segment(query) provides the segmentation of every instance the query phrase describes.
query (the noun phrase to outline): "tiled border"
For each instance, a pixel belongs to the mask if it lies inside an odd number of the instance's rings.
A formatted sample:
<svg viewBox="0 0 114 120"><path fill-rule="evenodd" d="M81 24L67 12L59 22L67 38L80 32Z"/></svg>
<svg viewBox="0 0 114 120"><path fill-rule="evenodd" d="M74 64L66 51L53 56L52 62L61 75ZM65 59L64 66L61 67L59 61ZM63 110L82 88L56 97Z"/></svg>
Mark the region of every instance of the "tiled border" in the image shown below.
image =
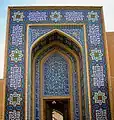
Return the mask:
<svg viewBox="0 0 114 120"><path fill-rule="evenodd" d="M6 117L7 118L9 113L11 119L11 115L15 112L16 109L16 113L22 117L24 117L23 112L21 114L17 111L23 108L24 110L24 98L25 100L24 93L24 86L25 85L21 84L23 87L17 87L16 91L13 87L9 87L10 79L12 79L15 83L15 79L14 76L11 78L12 74L10 72L11 67L17 66L17 70L19 66L20 68L22 64L25 65L24 62L25 51L24 50L25 44L23 40L23 43L16 46L13 41L15 41L17 36L13 35L14 34L13 29L14 25L16 28L18 24L21 30L21 26L23 26L24 37L22 34L20 40L23 39L24 41L26 37L25 35L26 30L25 23L29 23L33 24L40 23L63 23L65 22L70 23L74 22L78 24L81 23L86 23L87 25L86 29L87 28L86 32L87 32L88 49L90 76L90 81L93 81L99 79L97 78L96 78L94 73L98 71L98 68L102 68L104 70L99 69L103 76L104 83L101 84L97 86L97 84L92 84L94 82L91 82L91 93L92 97L91 96L92 102L92 119L97 119L98 117L98 120L105 116L106 119L110 119L110 112L109 101L108 86L107 67L105 55L106 55L104 45L104 36L101 35L104 34L104 27L102 31L103 24L102 17L102 15L101 8L89 7L79 7L78 9L74 7L71 8L67 7L64 9L68 9L71 11L85 11L83 16L81 12L81 14L78 15L82 17L77 18L67 19L70 17L64 17L66 18L61 20L62 16L61 15L61 10L63 14L64 13L62 9L61 7L53 7L50 9L48 7L43 7L46 9L48 8L49 10L45 10L48 12L49 11L50 17L47 21L43 22L47 17L45 16L46 18L41 18L37 17L38 20L36 20L32 19L32 22L30 17L26 17L27 10L28 11L33 10L33 8L29 7L29 9L18 7L19 8L12 7L10 11L11 12L10 17L10 28L8 31L7 35L8 37L6 42L6 46L7 46L8 44L8 52L7 51L6 53L6 56L10 55L9 57L5 57L7 58L5 64L5 73L4 73L7 85L6 90ZM15 91L16 95L20 96L20 100L21 100L18 104L18 100L16 101L17 107L14 106L14 100L13 103L10 99L10 96L14 96ZM105 103L101 100L103 100L101 95L96 98L94 96L100 92L99 91L106 96ZM24 79L22 78L25 78L24 73L24 69L22 65L22 77L20 78L22 83L24 83ZM59 13L60 15L58 15L58 20L54 19L52 19L54 13ZM102 104L101 105L95 100L98 98L100 99ZM12 57L16 54L20 55L15 59ZM96 114L101 110L106 112L99 112L99 114ZM34 12L35 10L38 7L34 7ZM71 14L75 14L79 14L74 12ZM67 15L72 13L68 13L64 15ZM18 31L17 35L20 34ZM91 70L96 70L97 71L93 71ZM97 40L96 44L95 40ZM39 21L44 20L41 22ZM40 14L38 13L37 13L35 14ZM21 105L21 106L18 105L22 104ZM94 36L93 38L91 37ZM15 39L12 38L14 37ZM100 44L99 42L100 39ZM6 48L6 52L7 48L7 47Z"/></svg>

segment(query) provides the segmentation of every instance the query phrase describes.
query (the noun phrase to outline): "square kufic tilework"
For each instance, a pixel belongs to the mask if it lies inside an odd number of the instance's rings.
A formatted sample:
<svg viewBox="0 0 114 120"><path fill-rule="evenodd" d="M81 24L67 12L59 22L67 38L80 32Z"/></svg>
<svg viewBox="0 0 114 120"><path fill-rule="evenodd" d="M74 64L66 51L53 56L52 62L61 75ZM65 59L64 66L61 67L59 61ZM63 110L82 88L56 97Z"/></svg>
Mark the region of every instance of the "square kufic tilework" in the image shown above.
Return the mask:
<svg viewBox="0 0 114 120"><path fill-rule="evenodd" d="M23 77L21 73L21 67L18 67L16 64L13 68L12 66L10 70L11 71L11 75L9 76L10 82L10 87L16 89L17 89L17 88L22 86L22 82L21 82Z"/></svg>
<svg viewBox="0 0 114 120"><path fill-rule="evenodd" d="M103 66L99 66L98 64L94 66L92 66L92 70L93 74L91 75L93 78L93 83L95 87L96 85L99 89L101 86L104 86L105 78L105 73L104 75L103 71L104 73Z"/></svg>
<svg viewBox="0 0 114 120"><path fill-rule="evenodd" d="M20 120L20 111L12 110L14 111L9 111L9 119L7 120Z"/></svg>
<svg viewBox="0 0 114 120"><path fill-rule="evenodd" d="M23 26L21 25L16 24L18 25L13 26L13 28L11 36L12 41L12 45L17 45L15 46L22 45L24 33L23 35Z"/></svg>
<svg viewBox="0 0 114 120"><path fill-rule="evenodd" d="M100 29L98 25L92 24L91 26L90 24L88 31L89 31L88 35L90 40L90 43L96 46L99 44L100 44L100 40L101 34L100 33Z"/></svg>
<svg viewBox="0 0 114 120"><path fill-rule="evenodd" d="M107 117L107 115L106 110L104 110L100 108L99 110L96 110L96 120L108 120Z"/></svg>

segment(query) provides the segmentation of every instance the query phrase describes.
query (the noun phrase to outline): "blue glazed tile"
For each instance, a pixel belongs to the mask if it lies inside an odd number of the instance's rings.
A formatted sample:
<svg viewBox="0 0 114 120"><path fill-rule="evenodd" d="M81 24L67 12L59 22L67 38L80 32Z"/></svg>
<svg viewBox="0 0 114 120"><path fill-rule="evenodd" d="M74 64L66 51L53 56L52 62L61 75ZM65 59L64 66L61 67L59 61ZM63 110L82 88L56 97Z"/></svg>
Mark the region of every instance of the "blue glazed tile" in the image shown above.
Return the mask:
<svg viewBox="0 0 114 120"><path fill-rule="evenodd" d="M8 98L13 92L16 92L22 96L22 102L21 102L19 107L24 108L25 102L25 97L24 93L25 89L25 67L26 53L25 49L26 43L26 25L29 24L44 24L69 23L74 23L79 24L83 23L86 24L86 34L88 53L88 58L90 78L90 82L91 94L93 95L94 94L100 90L100 91L104 92L107 98L103 104L103 106L97 105L94 100L92 96L91 95L92 113L92 120L111 119L110 110L108 87L107 67L105 53L103 33L102 26L103 28L102 23L101 10L93 10L89 9L81 10L63 10L65 9L57 10L32 10L28 9L28 10L11 9L10 14L10 24L8 33L8 46L7 71L6 102L6 119L12 119L11 115L15 114L15 119L24 119L24 109L21 110L16 111L14 106L13 108L9 105ZM45 27L30 27L29 30L29 36L28 34L29 40L29 47L28 49L30 54L30 49L33 43L40 37L44 34L53 30L53 29L57 29L71 36L76 40L79 42L82 47L82 58L80 57L82 61L83 65L79 65L83 68L79 70L81 70L82 71L81 80L80 79L82 90L82 99L84 99L84 91L86 94L88 88L86 84L87 83L86 74L86 67L85 52L84 31L82 27L74 26L57 26L55 25L50 27L49 26ZM63 40L59 40L59 42L64 44L71 49L77 52L78 56L80 54L80 50L69 40L64 35L64 42ZM28 86L28 119L30 119L31 109L30 111L31 103L31 80L29 75ZM45 40L48 42L40 43L36 51L35 52L35 48L33 51L35 56L37 50L43 49L43 45L46 45L53 41L52 39L50 40ZM66 91L63 90L62 93L60 92L61 95L65 94L66 95L70 94L69 93L69 89L68 82L63 82ZM39 103L40 105L39 95L35 95L36 99L38 102L37 106L38 110L38 114L36 118L36 119L40 119L39 111L40 113L40 108ZM75 96L78 92L76 88L77 81L74 81L73 94ZM84 114L88 115L87 111L83 112L83 119L87 118L89 117ZM14 54L14 50L16 50L17 48L22 54L19 55L17 51L15 53L17 54ZM19 74L13 71L13 67L16 67ZM36 93L40 92L39 86L37 86ZM79 119L78 112L76 112L76 120ZM47 94L48 89L44 88L45 92L43 93ZM76 101L74 106L78 109L76 110L79 111L79 107L75 106L77 102ZM36 76L37 76L41 73L36 69L37 73ZM98 77L99 75L99 71L101 73L100 78L102 79L101 81ZM40 85L40 82L36 81L36 85ZM41 61L37 61L37 68L39 63ZM74 97L74 101L77 100L78 96L76 98ZM29 61L29 65L27 66L31 67L30 64L31 61ZM98 65L100 67L98 67L94 69L94 67ZM87 100L86 102L86 107L88 103L88 101ZM76 75L74 72L73 76L75 77ZM75 61L73 60L73 64L75 64ZM98 56L98 53L102 53L100 54ZM49 95L53 93L48 93ZM29 58L32 56L28 56ZM103 68L103 70L101 69L99 68ZM40 79L39 77L36 79ZM86 92L84 90L85 87ZM16 116L19 116L19 118L17 117ZM101 115L103 114L104 116Z"/></svg>

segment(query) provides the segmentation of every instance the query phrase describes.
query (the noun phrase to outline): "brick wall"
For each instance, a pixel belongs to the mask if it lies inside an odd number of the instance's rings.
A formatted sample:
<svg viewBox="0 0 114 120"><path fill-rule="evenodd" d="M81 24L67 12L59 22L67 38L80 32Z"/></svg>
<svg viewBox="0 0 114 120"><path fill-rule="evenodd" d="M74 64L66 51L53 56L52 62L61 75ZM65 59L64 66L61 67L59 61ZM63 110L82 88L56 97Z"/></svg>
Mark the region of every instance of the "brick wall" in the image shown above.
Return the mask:
<svg viewBox="0 0 114 120"><path fill-rule="evenodd" d="M110 71L110 78L111 86L108 87L111 87L111 93L113 104L112 103L113 110L112 108L113 113L112 117L113 116L114 119L114 32L108 32L106 33L107 37L108 49L109 57Z"/></svg>

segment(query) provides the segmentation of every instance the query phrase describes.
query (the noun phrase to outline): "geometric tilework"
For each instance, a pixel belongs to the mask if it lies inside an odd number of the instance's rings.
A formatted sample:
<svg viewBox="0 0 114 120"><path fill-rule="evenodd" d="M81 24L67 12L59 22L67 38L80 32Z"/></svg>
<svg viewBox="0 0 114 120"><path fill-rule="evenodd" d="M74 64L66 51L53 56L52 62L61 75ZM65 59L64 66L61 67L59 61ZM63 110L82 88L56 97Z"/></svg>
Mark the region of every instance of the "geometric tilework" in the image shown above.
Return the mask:
<svg viewBox="0 0 114 120"><path fill-rule="evenodd" d="M15 105L20 105L20 103L22 100L21 95L16 93L15 91L12 95L11 93L8 99L9 103L9 104L14 106L15 107L17 106Z"/></svg>
<svg viewBox="0 0 114 120"><path fill-rule="evenodd" d="M54 53L50 56L49 56L43 65L44 71L43 69L44 75L44 86L43 84L44 90L44 96L65 96L69 95L69 79L68 64L64 57L57 53Z"/></svg>
<svg viewBox="0 0 114 120"><path fill-rule="evenodd" d="M89 34L88 35L90 39L90 43L95 45L95 46L99 44L100 44L100 40L101 34L100 33L100 29L98 25L93 24L89 26Z"/></svg>
<svg viewBox="0 0 114 120"><path fill-rule="evenodd" d="M74 114L74 116L75 120L79 120L80 110L79 111L79 106L78 101L79 103L79 98L77 86L78 86L76 71L76 61L74 61L74 59L72 55L67 51L63 49L59 48L58 50L62 52L64 54L68 56L66 57L69 57L72 62L73 73L72 84L73 84L72 88L74 96L73 97L74 108L73 106ZM36 58L36 63L35 61L36 69L36 93L35 98L37 102L34 104L36 104L35 107L36 105L35 112L35 119L40 119L40 107L39 109L40 98L39 93L40 91L38 86L40 86L40 76L39 78L40 74L40 59L48 53L54 49L51 47L49 48ZM59 91L60 88L61 90L61 86L59 89L59 87L61 84L59 86L59 84L60 81L56 80L57 79L51 78L53 79L52 82L52 86L53 84L53 80L54 82L55 80L55 84L58 84L58 85L55 86L57 86L58 90L60 93L56 93L56 90L54 94L51 90L50 92L50 89L49 89L44 88L42 89L46 91L44 95L44 96L49 95L56 96L60 95L64 96L68 95L62 91ZM59 55L60 54L56 52L54 53L50 56L48 58L46 61L46 62L52 59L52 61L54 60L55 64L57 61L55 60L54 59L55 59L60 60L58 59L63 59L63 56ZM60 65L63 64L67 65L66 64L66 62L67 61L64 60L60 61ZM68 83L63 87L63 88L67 89L67 86L69 89ZM46 88L46 86L50 86L51 83L48 83L48 85L44 85ZM47 65L50 66L50 64L53 64L53 61L52 63L51 61L49 65L47 63ZM65 81L66 81L67 83L66 78L64 82L63 80L63 86ZM65 68L62 66L63 68L59 69L60 70L64 69ZM52 70L54 69L52 66ZM54 88L55 90L57 89L55 88ZM64 61L65 63L62 62ZM56 65L55 68L56 70ZM45 63L44 64L45 66ZM59 65L58 66L59 68ZM62 80L61 82L62 83ZM46 94L47 93L49 94Z"/></svg>
<svg viewBox="0 0 114 120"><path fill-rule="evenodd" d="M100 108L99 110L96 110L96 120L108 120L107 117L107 115L106 110L104 110Z"/></svg>
<svg viewBox="0 0 114 120"><path fill-rule="evenodd" d="M14 111L9 111L9 119L7 120L20 120L20 111L12 110Z"/></svg>
<svg viewBox="0 0 114 120"><path fill-rule="evenodd" d="M91 11L92 12L88 12L87 19L88 17L88 20L93 22L98 21L98 19L99 17L97 12Z"/></svg>
<svg viewBox="0 0 114 120"><path fill-rule="evenodd" d="M43 28L42 29L34 29L34 28L30 29L31 32L30 33L31 33L31 38L32 40L31 40L31 44L40 36L47 33L48 32L51 31L51 29L43 29ZM33 41L33 42L32 41Z"/></svg>
<svg viewBox="0 0 114 120"><path fill-rule="evenodd" d="M52 29L53 31L53 26L51 27L42 27L44 28L36 27L30 27L30 38L31 36L30 44L31 44L37 39L39 39L37 38L51 31ZM77 26L74 30L74 28L68 29L61 26L60 25L59 29L64 32L70 35L80 42L80 44L84 45L82 44L84 44L82 40L80 39L82 39L81 34L82 30L81 29L83 28L79 27L77 29Z"/></svg>
<svg viewBox="0 0 114 120"><path fill-rule="evenodd" d="M21 67L18 67L16 64L13 68L12 66L10 71L11 73L10 74L12 75L9 76L10 80L10 86L11 88L14 87L12 88L17 89L19 86L20 88L22 83L20 82L23 80L20 80L24 77L21 75Z"/></svg>
<svg viewBox="0 0 114 120"><path fill-rule="evenodd" d="M82 31L81 28L77 28L73 29L61 29L62 31L70 35L75 38L75 39L79 41L79 43L83 46L84 43L83 42L81 39L82 39L81 35Z"/></svg>
<svg viewBox="0 0 114 120"><path fill-rule="evenodd" d="M12 41L12 45L17 45L15 46L21 45L23 41L23 36L25 35L22 34L23 30L23 26L21 25L15 25L14 27L13 25L13 30L11 35Z"/></svg>
<svg viewBox="0 0 114 120"><path fill-rule="evenodd" d="M103 66L99 66L98 64L94 66L92 66L92 70L93 74L91 75L93 78L93 83L95 87L96 85L99 89L101 86L104 86L104 82L105 76L103 72Z"/></svg>
<svg viewBox="0 0 114 120"><path fill-rule="evenodd" d="M78 47L77 46L72 44L72 42L67 40L68 38L65 37L60 34L56 33L54 33L50 35L49 36L42 40L41 44L39 43L35 49L34 47L33 53L33 55L35 51L39 51L41 46L42 47L43 47L47 44L53 43L51 42L58 40L56 41L62 43L62 41L65 46L65 44L70 47L71 47L70 50L71 48L77 51L76 52L78 51L78 55L79 53L80 52ZM44 87L44 88L46 92L47 93L50 95L56 96L54 95L60 95L64 96L65 94L65 96L68 95L68 92L65 93L65 92L67 89L64 89L65 91L61 90L60 92L54 92L53 94L52 89L50 93L48 93L48 90L47 92L48 89L45 89L48 87ZM78 115L79 110L77 106L79 105L76 104L75 106L77 107L73 109L75 109L77 108L76 112L75 110L74 110L76 115L76 119L80 118L79 117L79 113ZM76 31L80 33L80 29L76 29L73 31ZM38 114L38 112L36 112L36 118L39 119ZM76 91L77 87L74 92L74 96L75 95L78 93ZM45 86L51 86L52 83L53 85L53 82L52 82L49 84ZM39 101L36 106L38 107L39 105ZM73 100L77 101L77 97ZM40 108L36 108L36 111L39 111L38 109ZM39 98L38 94L36 98L38 99ZM79 37L78 41L79 40L82 38ZM39 91L38 88L37 86L37 91ZM54 41L54 36L56 38ZM32 32L32 29L29 30ZM74 81L74 82L76 85L77 83L75 83L75 80ZM35 26L33 29L35 30ZM64 79L60 82L62 83L62 82ZM59 91L59 87L58 89L57 91ZM80 36L80 35L79 33L78 36ZM68 86L66 83L65 87L67 85ZM68 31L67 28L66 31ZM31 39L33 38L31 37L30 37ZM62 62L61 60L60 64ZM51 62L49 63L54 63L52 62ZM38 70L37 73L39 73ZM39 78L40 77L36 78L39 79ZM77 102L76 102L74 103L79 103ZM36 29L37 31L37 26ZM38 86L37 83L36 85ZM40 30L39 28L38 30ZM61 30L63 30L62 28ZM47 69L46 71L48 71ZM56 86L58 87L60 86ZM46 41L48 42L45 42ZM75 77L75 74L74 75Z"/></svg>
<svg viewBox="0 0 114 120"><path fill-rule="evenodd" d="M99 60L103 60L102 59L103 54L102 53L100 49L99 51L96 47L95 49L91 50L90 57L91 55L91 59L96 61L97 63Z"/></svg>
<svg viewBox="0 0 114 120"><path fill-rule="evenodd" d="M103 105L101 104L106 102L104 101L108 98L106 97L104 92L98 91L99 92L95 92L94 95L93 99L94 99L96 104L97 102L99 105Z"/></svg>
<svg viewBox="0 0 114 120"><path fill-rule="evenodd" d="M92 70L93 74L91 75L93 79L93 83L95 87L96 85L99 89L101 86L105 86L104 85L105 76L103 72L103 66L99 66L98 64L94 66L92 66Z"/></svg>
<svg viewBox="0 0 114 120"><path fill-rule="evenodd" d="M17 63L17 62L22 60L23 55L21 50L15 49L16 50L12 50L10 55L11 59L11 61L13 61Z"/></svg>
<svg viewBox="0 0 114 120"><path fill-rule="evenodd" d="M29 21L33 21L37 22L41 21L45 21L47 17L46 12L42 12L36 11L34 12L29 12L29 15L27 16L29 19Z"/></svg>
<svg viewBox="0 0 114 120"><path fill-rule="evenodd" d="M22 19L26 16L23 15L23 12L18 11L13 13L15 14L12 16L13 20L14 21L19 22L24 20Z"/></svg>
<svg viewBox="0 0 114 120"><path fill-rule="evenodd" d="M13 120L14 119L24 119L25 115L25 110L24 112L25 104L25 76L26 47L28 47L28 51L30 51L32 45L38 38L52 30L56 29L61 31L74 38L74 40L79 42L82 47L82 57L83 65L86 65L85 54L85 44L87 44L87 49L88 53L87 55L90 78L91 105L92 115L92 120L106 120L104 119L111 120L110 109L109 97L108 90L108 84L107 68L105 52L103 32L102 13L100 7L94 9L94 7L87 8L79 7L70 7L63 9L63 7L56 7L57 9L53 7L48 7L48 9L44 7L37 9L37 7L29 8L13 8L9 8L9 31L7 31L8 35L7 37L8 39L7 44L8 42L8 49L7 54L8 56L7 61L7 65L5 69L7 69L6 74L6 97L5 118ZM88 90L86 74L87 72L85 67L83 66L84 83L83 88L84 86L86 100L85 104L87 109L85 112L85 119L89 120L88 103ZM31 79L30 72L28 79L28 104L31 97ZM76 49L73 41L64 41L67 47L69 46L71 50ZM40 26L35 26L35 28L29 27L29 33L26 34L27 30L27 24L33 25L38 24L42 25ZM37 49L41 50L45 43L43 40L39 45ZM99 93L100 90L103 96L93 96ZM86 37L87 42L85 43L84 33L86 33L85 37ZM81 24L86 25L86 29L83 28ZM42 26L43 24L51 24L48 26ZM17 98L11 97L17 95L19 100ZM26 41L27 37L29 38L27 44ZM74 24L72 25L64 25L66 24ZM47 44L47 45L49 41L47 38ZM28 56L31 57L29 52ZM94 101L98 98L97 102ZM18 101L14 104L12 104L16 101ZM30 120L29 116L27 119ZM59 42L63 41L61 39ZM104 95L104 100L102 99ZM21 110L17 108L22 108ZM30 115L32 113L27 113ZM101 102L99 103L99 99ZM20 105L18 102L20 101ZM31 111L28 109L29 112ZM78 26L81 25L81 27ZM28 106L29 109L29 103ZM77 53L79 56L78 52Z"/></svg>
<svg viewBox="0 0 114 120"><path fill-rule="evenodd" d="M66 17L64 18L68 21L73 21L74 22L79 21L83 21L84 17L83 12L79 12L71 11L70 12L66 12L64 17Z"/></svg>
<svg viewBox="0 0 114 120"><path fill-rule="evenodd" d="M53 13L52 11L50 17L52 21L57 22L61 20L62 16L60 12L54 11Z"/></svg>

